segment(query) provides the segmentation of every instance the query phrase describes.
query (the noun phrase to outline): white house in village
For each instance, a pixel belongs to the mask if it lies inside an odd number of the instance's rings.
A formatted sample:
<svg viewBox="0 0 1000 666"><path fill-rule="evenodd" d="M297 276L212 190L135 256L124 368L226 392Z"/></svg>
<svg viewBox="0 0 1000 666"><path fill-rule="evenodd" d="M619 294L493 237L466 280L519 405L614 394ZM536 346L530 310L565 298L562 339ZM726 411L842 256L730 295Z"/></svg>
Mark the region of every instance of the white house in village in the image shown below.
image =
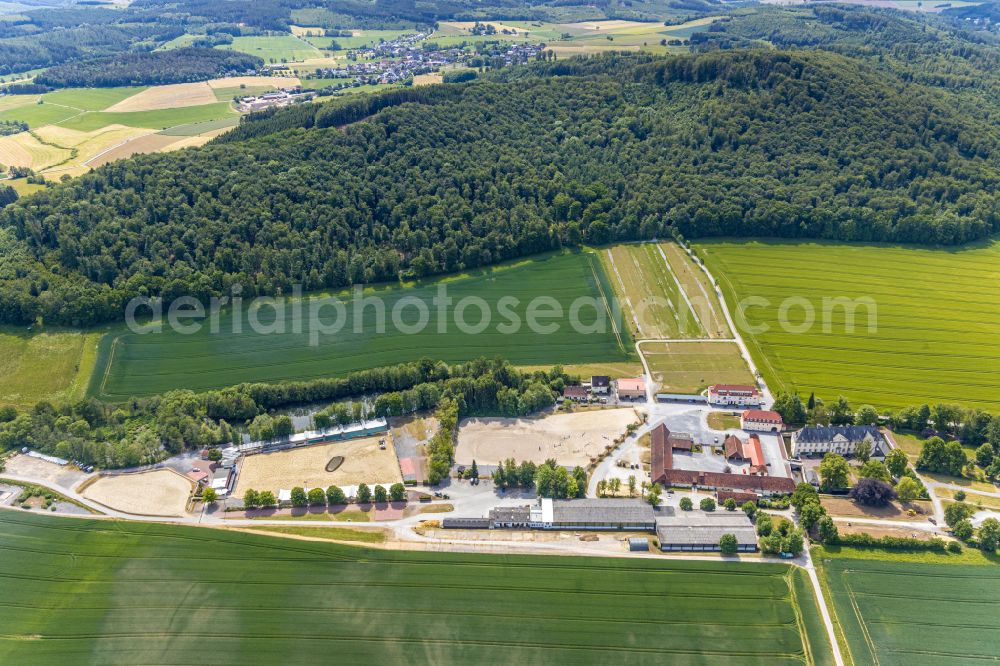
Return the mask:
<svg viewBox="0 0 1000 666"><path fill-rule="evenodd" d="M883 460L891 447L883 434L874 426L855 426L821 426L804 428L792 434L792 456L816 454L835 453L845 456L853 456L861 442L867 441L871 449L871 459Z"/></svg>

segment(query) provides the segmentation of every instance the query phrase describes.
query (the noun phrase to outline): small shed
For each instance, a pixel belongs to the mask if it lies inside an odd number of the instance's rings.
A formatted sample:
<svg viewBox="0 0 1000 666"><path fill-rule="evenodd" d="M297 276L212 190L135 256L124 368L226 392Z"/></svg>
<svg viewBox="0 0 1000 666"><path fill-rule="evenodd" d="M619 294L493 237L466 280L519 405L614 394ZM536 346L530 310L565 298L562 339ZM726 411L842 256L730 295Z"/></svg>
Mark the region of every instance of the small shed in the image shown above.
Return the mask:
<svg viewBox="0 0 1000 666"><path fill-rule="evenodd" d="M649 551L649 542L647 538L641 537L630 537L628 540L629 551L634 552L645 551Z"/></svg>

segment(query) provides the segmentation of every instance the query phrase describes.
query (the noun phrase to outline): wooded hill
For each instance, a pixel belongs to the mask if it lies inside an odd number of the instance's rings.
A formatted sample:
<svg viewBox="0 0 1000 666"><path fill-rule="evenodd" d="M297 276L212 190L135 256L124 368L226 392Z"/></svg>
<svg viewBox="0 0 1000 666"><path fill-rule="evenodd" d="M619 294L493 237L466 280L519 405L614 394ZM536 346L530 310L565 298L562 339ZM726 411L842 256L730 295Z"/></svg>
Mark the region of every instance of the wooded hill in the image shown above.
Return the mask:
<svg viewBox="0 0 1000 666"><path fill-rule="evenodd" d="M35 83L55 88L72 87L106 87L144 85L157 85L201 81L221 76L231 72L242 74L256 70L264 64L261 58L243 53L205 48L186 47L166 51L127 53L60 65L48 69L34 78Z"/></svg>
<svg viewBox="0 0 1000 666"><path fill-rule="evenodd" d="M954 244L984 237L1000 229L996 124L954 108L946 91L904 81L855 59L822 51L734 51L665 58L621 55L534 65L484 80L398 92L354 104L312 105L249 122L236 141L116 162L0 210L0 225L12 231L22 250L10 253L0 286L0 320L24 323L42 314L48 323L87 324L120 318L125 300L138 293L207 296L241 282L245 293L285 293L296 282L308 290L460 270L564 246L663 237L675 230L686 236L744 235Z"/></svg>

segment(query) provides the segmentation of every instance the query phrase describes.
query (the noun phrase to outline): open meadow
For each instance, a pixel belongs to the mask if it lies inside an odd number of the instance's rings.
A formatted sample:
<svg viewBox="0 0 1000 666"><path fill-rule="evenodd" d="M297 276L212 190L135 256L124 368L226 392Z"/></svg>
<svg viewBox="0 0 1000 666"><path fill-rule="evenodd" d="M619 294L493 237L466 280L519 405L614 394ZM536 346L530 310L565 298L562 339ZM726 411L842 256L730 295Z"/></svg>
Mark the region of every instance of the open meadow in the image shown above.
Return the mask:
<svg viewBox="0 0 1000 666"><path fill-rule="evenodd" d="M946 402L1000 412L1000 337L996 332L1000 319L1000 241L953 249L816 243L712 241L698 243L697 248L720 283L736 318L735 304L752 296L745 316L756 332L742 331L755 360L773 389L796 389L806 397L812 392L829 401L843 394L854 404L869 403L881 408L896 408L913 404ZM847 307L833 307L835 300L840 298L855 299L853 333ZM780 325L781 304L789 303L786 328ZM815 321L808 327L807 311L814 313Z"/></svg>
<svg viewBox="0 0 1000 666"><path fill-rule="evenodd" d="M5 592L0 598L0 662L25 666L56 663L204 663L207 647L218 661L247 665L328 660L331 653L344 663L454 663L485 659L516 663L577 664L733 664L779 666L831 663L816 605L803 573L782 564L678 561L658 559L489 555L381 550L187 526L58 518L0 511L0 574Z"/></svg>
<svg viewBox="0 0 1000 666"><path fill-rule="evenodd" d="M698 394L712 384L755 384L755 380L740 352L736 343L722 341L718 342L685 341L669 343L651 342L641 344L641 352L649 367L652 378L662 392L684 394Z"/></svg>
<svg viewBox="0 0 1000 666"><path fill-rule="evenodd" d="M97 356L97 348L101 333L57 330L49 332L31 333L20 328L0 327L0 406L9 405L23 410L32 408L39 400L46 400L72 403L84 397Z"/></svg>
<svg viewBox="0 0 1000 666"><path fill-rule="evenodd" d="M234 38L232 44L215 46L219 49L238 51L262 58L267 63L274 63L300 61L321 55L317 48L305 40L290 34L283 35L259 36L238 36Z"/></svg>
<svg viewBox="0 0 1000 666"><path fill-rule="evenodd" d="M876 664L882 666L910 666L977 663L993 661L1000 652L1000 569L995 564L969 565L946 562L950 556L938 555L941 564L842 557L835 555L831 558L824 557L820 569L826 580L837 619L845 637L855 664Z"/></svg>
<svg viewBox="0 0 1000 666"><path fill-rule="evenodd" d="M109 399L154 394L175 388L212 389L249 381L279 381L344 375L352 371L415 360L425 356L452 362L500 355L519 365L627 361L633 354L630 341L619 333L618 324L605 308L608 289L598 261L591 253L577 252L535 258L406 288L396 285L366 290L364 297L378 296L384 307L359 305L348 291L335 296L252 307L247 303L234 315L232 309L221 311L216 334L206 320L198 332L186 335L164 326L163 333L114 332L102 340L101 358L92 383L92 393ZM561 314L537 319L533 331L527 315L528 303L537 297L552 297L546 312L561 309ZM434 301L440 285L453 300L442 318ZM585 299L579 311L580 331L570 326L569 307L580 297ZM317 319L326 329L309 326L310 311L320 307ZM480 308L466 297L483 298ZM334 303L342 298L343 310L338 312ZM557 326L555 332L536 324ZM520 325L512 326L513 318L520 318Z"/></svg>

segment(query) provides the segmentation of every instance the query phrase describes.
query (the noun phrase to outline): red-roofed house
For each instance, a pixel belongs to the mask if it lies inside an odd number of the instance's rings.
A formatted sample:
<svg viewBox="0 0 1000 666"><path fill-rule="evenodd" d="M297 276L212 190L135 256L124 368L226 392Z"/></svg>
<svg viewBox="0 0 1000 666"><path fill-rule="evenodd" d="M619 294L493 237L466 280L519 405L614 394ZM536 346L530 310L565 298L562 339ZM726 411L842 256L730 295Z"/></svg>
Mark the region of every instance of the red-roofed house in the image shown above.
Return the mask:
<svg viewBox="0 0 1000 666"><path fill-rule="evenodd" d="M727 499L734 499L738 505L742 505L748 501L756 504L758 498L756 493L750 492L726 491L721 491L721 490L716 493L718 505L722 505Z"/></svg>
<svg viewBox="0 0 1000 666"><path fill-rule="evenodd" d="M646 388L645 379L641 378L623 378L616 381L618 398L623 399L642 399L646 397Z"/></svg>
<svg viewBox="0 0 1000 666"><path fill-rule="evenodd" d="M197 471L193 471L188 472L186 476L190 479L197 484L204 484L209 478L209 473L201 470Z"/></svg>
<svg viewBox="0 0 1000 666"><path fill-rule="evenodd" d="M761 442L757 435L751 434L748 441L744 442L734 435L728 436L724 443L724 451L727 459L738 459L746 461L750 464L750 474L767 475L766 459L763 454Z"/></svg>
<svg viewBox="0 0 1000 666"><path fill-rule="evenodd" d="M586 401L588 398L588 393L586 388L582 386L565 386L563 392L563 397L566 399L576 401Z"/></svg>
<svg viewBox="0 0 1000 666"><path fill-rule="evenodd" d="M749 431L779 432L783 426L782 418L780 414L774 411L751 409L743 411L741 415L741 429Z"/></svg>
<svg viewBox="0 0 1000 666"><path fill-rule="evenodd" d="M762 400L760 392L756 387L747 385L733 385L721 384L710 386L708 390L708 399L711 404L738 406L759 406Z"/></svg>

